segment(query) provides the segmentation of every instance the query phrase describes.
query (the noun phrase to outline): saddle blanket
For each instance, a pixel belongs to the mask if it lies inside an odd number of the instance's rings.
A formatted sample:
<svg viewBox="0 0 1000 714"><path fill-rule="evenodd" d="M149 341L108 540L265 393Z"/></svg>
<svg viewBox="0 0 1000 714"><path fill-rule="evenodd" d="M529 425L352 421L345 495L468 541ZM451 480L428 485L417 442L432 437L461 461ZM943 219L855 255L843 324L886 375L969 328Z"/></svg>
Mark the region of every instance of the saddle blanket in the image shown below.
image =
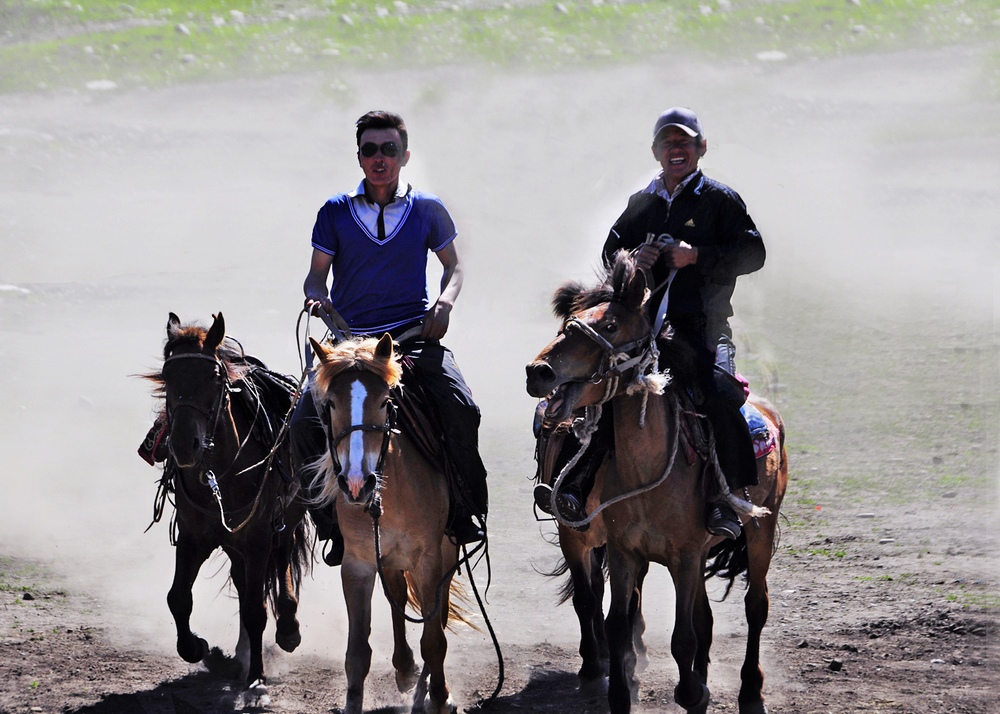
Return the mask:
<svg viewBox="0 0 1000 714"><path fill-rule="evenodd" d="M768 423L758 409L749 403L745 403L740 410L746 421L750 432L756 459L760 459L771 453L777 447L778 437L776 431L772 431Z"/></svg>

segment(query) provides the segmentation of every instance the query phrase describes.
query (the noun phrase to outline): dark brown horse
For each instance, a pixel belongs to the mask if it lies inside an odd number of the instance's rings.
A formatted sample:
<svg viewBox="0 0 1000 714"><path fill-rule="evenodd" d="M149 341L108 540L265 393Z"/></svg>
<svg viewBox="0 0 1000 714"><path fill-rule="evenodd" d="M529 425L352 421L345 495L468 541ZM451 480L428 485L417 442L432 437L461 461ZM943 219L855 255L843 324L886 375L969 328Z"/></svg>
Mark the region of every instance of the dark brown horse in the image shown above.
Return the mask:
<svg viewBox="0 0 1000 714"><path fill-rule="evenodd" d="M450 504L446 479L394 425L396 409L391 392L403 372L388 334L381 339L347 340L333 346L311 341L320 363L315 369L313 395L327 433L328 451L317 467L318 504L336 503L339 524L345 540L345 554L341 570L350 623L345 664L348 686L345 714L362 714L364 682L370 668L372 651L368 642L371 619L371 601L376 575L382 576L385 593L391 604L394 639L392 662L400 691L408 691L417 679L413 653L405 638L404 608L409 601L419 612L423 630L419 646L424 664L414 696L412 711L445 714L455 711L443 669L447 646L445 630L451 616L461 617L452 607L450 593L459 550L444 533Z"/></svg>
<svg viewBox="0 0 1000 714"><path fill-rule="evenodd" d="M631 711L632 663L635 657L632 635L639 607L638 589L650 562L666 565L676 589L675 625L670 645L680 673L674 699L689 712L706 712L709 699L707 680L713 618L704 582L705 573L721 572L732 579L745 572L749 581L745 602L749 633L739 698L740 714L759 714L766 711L762 695L763 675L759 661L759 639L769 608L766 578L774 548L778 511L788 482L783 425L774 408L761 399L751 398L779 435L780 446L758 462L759 485L748 490L751 502L730 500L743 516L745 530L738 541L722 541L707 534L702 520L707 487L724 487L718 468L704 468L715 454L703 451L690 461L685 457L684 390L656 371L658 362L670 362L672 354L659 357L643 307L646 296L646 278L623 253L617 259L604 284L588 291L577 285L563 287L555 301L565 322L561 333L528 367L528 392L535 396L549 396L559 417L584 405L607 399L614 414L614 469L606 471L599 508L607 530L612 594L611 610L606 622L611 658L608 697L613 714ZM709 485L703 471L718 482Z"/></svg>
<svg viewBox="0 0 1000 714"><path fill-rule="evenodd" d="M262 636L266 624L268 600L277 617L276 641L285 651L293 651L301 640L297 618L297 595L303 569L309 562L303 507L296 482L286 476L289 459L287 439L278 440L282 423L291 403L293 384L244 354L239 343L225 337L224 316L216 315L211 328L181 324L177 316L170 313L161 372L146 376L158 385L157 394L164 398L168 453L163 484L174 493L176 509L176 572L166 600L176 623L178 655L190 663L202 661L210 651L207 642L191 631L192 586L203 563L220 546L231 561L230 578L238 593L241 631L237 650L247 685L243 700L252 706L267 703L267 691L262 652Z"/></svg>

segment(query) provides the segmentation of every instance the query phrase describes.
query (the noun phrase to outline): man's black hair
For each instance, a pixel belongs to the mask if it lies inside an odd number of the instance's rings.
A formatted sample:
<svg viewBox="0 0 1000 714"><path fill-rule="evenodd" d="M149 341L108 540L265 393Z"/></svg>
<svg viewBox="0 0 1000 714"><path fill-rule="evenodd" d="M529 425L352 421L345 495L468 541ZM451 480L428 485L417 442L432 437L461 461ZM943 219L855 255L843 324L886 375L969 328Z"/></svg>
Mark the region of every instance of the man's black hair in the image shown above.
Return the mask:
<svg viewBox="0 0 1000 714"><path fill-rule="evenodd" d="M360 148L361 137L364 132L371 129L395 129L399 132L402 144L402 151L406 151L408 147L408 135L406 126L401 116L395 113L383 110L375 110L367 113L358 119L356 123L357 128L356 137L357 143Z"/></svg>

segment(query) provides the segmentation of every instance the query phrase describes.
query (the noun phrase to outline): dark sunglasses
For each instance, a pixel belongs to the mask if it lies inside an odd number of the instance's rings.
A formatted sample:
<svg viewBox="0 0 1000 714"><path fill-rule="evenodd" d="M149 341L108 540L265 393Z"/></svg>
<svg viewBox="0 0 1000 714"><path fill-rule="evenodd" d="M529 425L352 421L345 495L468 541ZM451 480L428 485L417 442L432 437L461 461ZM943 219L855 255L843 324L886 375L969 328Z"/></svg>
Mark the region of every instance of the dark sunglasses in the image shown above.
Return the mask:
<svg viewBox="0 0 1000 714"><path fill-rule="evenodd" d="M361 145L360 150L361 155L367 158L373 157L379 150L385 157L392 158L399 154L400 148L395 142L389 141L379 145L372 142L367 142Z"/></svg>

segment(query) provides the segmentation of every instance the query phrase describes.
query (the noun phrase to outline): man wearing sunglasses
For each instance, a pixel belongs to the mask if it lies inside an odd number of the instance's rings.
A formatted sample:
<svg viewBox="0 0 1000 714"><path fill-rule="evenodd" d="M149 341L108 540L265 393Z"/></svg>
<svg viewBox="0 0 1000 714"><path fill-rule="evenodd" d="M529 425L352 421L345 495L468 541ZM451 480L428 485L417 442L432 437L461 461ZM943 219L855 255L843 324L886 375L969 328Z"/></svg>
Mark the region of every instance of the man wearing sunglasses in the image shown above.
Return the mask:
<svg viewBox="0 0 1000 714"><path fill-rule="evenodd" d="M757 483L756 460L747 423L740 411L746 394L735 378L734 349L729 319L733 314L731 299L738 277L759 270L765 262L764 243L740 196L729 187L702 174L698 163L708 150L700 120L689 108L675 107L663 112L655 122L651 152L661 169L646 188L630 196L627 207L612 228L603 249L603 262L610 267L618 250L632 250L638 267L645 272L652 293L647 302L651 321L659 331L669 323L675 338L689 346L696 356L692 392L696 395L698 411L706 415L712 426L719 462L730 488L737 493ZM597 463L581 469L576 483L562 489L558 501L567 518L580 521L584 516L583 507ZM742 523L720 493L707 505L706 529L713 534L737 539ZM603 423L592 442L610 448L607 424ZM551 501L544 485L536 487L536 503L543 507Z"/></svg>
<svg viewBox="0 0 1000 714"><path fill-rule="evenodd" d="M407 128L399 114L373 110L357 120L357 157L364 177L355 190L333 196L319 210L312 234L312 260L304 283L305 307L314 314L337 312L356 335L408 335L399 346L406 360L412 365L445 433L448 453L461 481L461 497L456 497L448 534L461 546L484 539L487 508L486 471L477 449L480 412L450 350L439 344L449 328L450 313L463 285L463 268L454 243L458 231L440 198L416 190L400 179L400 171L409 161ZM327 441L308 390L299 402L291 424L292 452L297 466L313 461L325 451ZM320 538L331 541L324 561L338 566L343 554L343 541L331 510L313 514ZM439 297L428 306L426 271L428 253L433 253L443 267Z"/></svg>

